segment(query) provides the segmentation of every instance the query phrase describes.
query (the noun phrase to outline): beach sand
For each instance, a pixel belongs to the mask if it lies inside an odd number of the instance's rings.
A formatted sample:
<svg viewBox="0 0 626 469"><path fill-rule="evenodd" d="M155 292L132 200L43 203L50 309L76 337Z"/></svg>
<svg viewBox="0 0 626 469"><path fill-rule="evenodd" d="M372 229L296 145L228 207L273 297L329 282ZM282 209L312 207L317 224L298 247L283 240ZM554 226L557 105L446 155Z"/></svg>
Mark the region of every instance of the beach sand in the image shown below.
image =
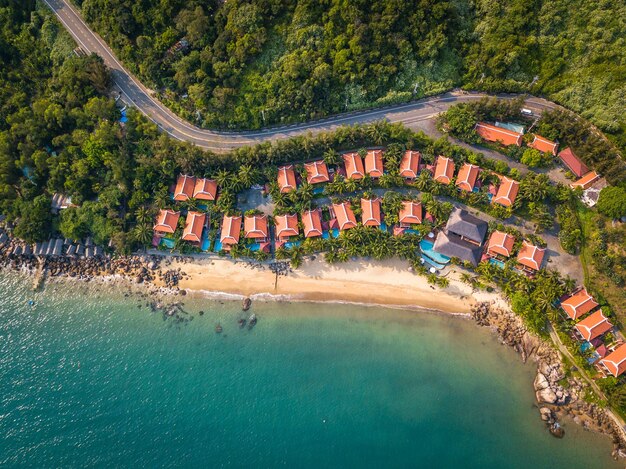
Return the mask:
<svg viewBox="0 0 626 469"><path fill-rule="evenodd" d="M260 296L265 295L287 300L342 302L425 308L444 312L467 314L477 301L493 301L501 305L507 305L496 293L474 292L470 286L459 281L460 273L453 270L446 276L450 281L449 287L442 289L428 284L426 278L410 272L407 262L396 259L381 261L368 261L360 260L339 264L328 264L319 255L314 260L305 260L301 267L286 275L277 276L267 268L260 269L246 262L219 258L215 259L173 260L167 269L181 269L187 276L179 281L179 287L192 293L197 292L224 293L245 296Z"/></svg>

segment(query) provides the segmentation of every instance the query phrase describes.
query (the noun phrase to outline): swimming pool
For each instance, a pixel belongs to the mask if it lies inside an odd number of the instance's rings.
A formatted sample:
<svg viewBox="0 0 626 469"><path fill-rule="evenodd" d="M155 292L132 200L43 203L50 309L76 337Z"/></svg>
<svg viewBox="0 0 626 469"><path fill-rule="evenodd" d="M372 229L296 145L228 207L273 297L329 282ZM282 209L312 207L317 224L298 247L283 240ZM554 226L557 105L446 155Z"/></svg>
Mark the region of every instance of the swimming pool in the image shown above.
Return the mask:
<svg viewBox="0 0 626 469"><path fill-rule="evenodd" d="M207 237L203 237L201 244L201 250L206 252L210 250L210 246L211 242L209 238Z"/></svg>
<svg viewBox="0 0 626 469"><path fill-rule="evenodd" d="M586 341L580 345L580 351L583 352L583 353L592 348L592 344L590 342Z"/></svg>
<svg viewBox="0 0 626 469"><path fill-rule="evenodd" d="M442 265L438 263L426 256L421 257L421 258L424 262L424 264L426 264L435 268L441 270L445 268L445 265Z"/></svg>
<svg viewBox="0 0 626 469"><path fill-rule="evenodd" d="M324 192L324 187L322 186L317 186L319 187L314 187L313 192L314 196L315 195L323 194Z"/></svg>
<svg viewBox="0 0 626 469"><path fill-rule="evenodd" d="M175 247L175 240L168 238L162 238L160 244L167 248L172 249Z"/></svg>
<svg viewBox="0 0 626 469"><path fill-rule="evenodd" d="M218 239L216 239L214 243L213 252L219 252L223 250L223 247L221 241Z"/></svg>
<svg viewBox="0 0 626 469"><path fill-rule="evenodd" d="M502 261L494 258L490 258L488 262L493 265L495 265L503 269L505 268L505 263Z"/></svg>
<svg viewBox="0 0 626 469"><path fill-rule="evenodd" d="M430 241L426 240L422 240L419 244L421 250L423 254L440 265L444 265L450 262L450 258L434 251L433 249L434 243Z"/></svg>
<svg viewBox="0 0 626 469"><path fill-rule="evenodd" d="M301 243L301 241L291 241L283 243L283 246L288 249L299 246Z"/></svg>

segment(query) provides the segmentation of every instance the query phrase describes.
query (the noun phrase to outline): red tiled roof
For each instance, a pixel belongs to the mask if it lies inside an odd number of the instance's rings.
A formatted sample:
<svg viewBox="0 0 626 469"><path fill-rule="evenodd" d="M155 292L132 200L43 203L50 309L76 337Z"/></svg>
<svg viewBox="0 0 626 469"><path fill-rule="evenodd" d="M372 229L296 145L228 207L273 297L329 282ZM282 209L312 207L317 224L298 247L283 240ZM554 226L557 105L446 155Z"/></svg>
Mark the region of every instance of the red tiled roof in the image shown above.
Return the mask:
<svg viewBox="0 0 626 469"><path fill-rule="evenodd" d="M581 178L570 185L572 188L581 187L582 189L586 189L590 187L594 182L598 180L600 176L595 171L591 171Z"/></svg>
<svg viewBox="0 0 626 469"><path fill-rule="evenodd" d="M220 242L224 245L234 245L238 243L240 236L242 220L242 216L231 216L225 215L223 219L221 230Z"/></svg>
<svg viewBox="0 0 626 469"><path fill-rule="evenodd" d="M423 211L422 206L420 202L406 201L402 201L402 207L399 213L399 224L422 224Z"/></svg>
<svg viewBox="0 0 626 469"><path fill-rule="evenodd" d="M565 300L561 302L561 307L571 319L575 320L596 308L598 304L588 292L583 287L582 289L570 296Z"/></svg>
<svg viewBox="0 0 626 469"><path fill-rule="evenodd" d="M380 226L382 222L381 215L381 203L379 198L371 199L367 199L361 198L362 222L364 226Z"/></svg>
<svg viewBox="0 0 626 469"><path fill-rule="evenodd" d="M304 234L306 238L322 236L323 234L322 226L320 208L312 210L304 211L301 215L304 228Z"/></svg>
<svg viewBox="0 0 626 469"><path fill-rule="evenodd" d="M564 164L569 168L571 172L579 178L588 173L589 171L588 167L574 154L570 147L567 147L558 154L559 157Z"/></svg>
<svg viewBox="0 0 626 469"><path fill-rule="evenodd" d="M545 254L545 249L540 248L529 243L523 240L522 246L518 254L517 259L518 263L523 265L534 270L540 270Z"/></svg>
<svg viewBox="0 0 626 469"><path fill-rule="evenodd" d="M613 376L617 377L621 375L626 369L626 344L622 344L615 350L603 359L602 358L601 362L609 371Z"/></svg>
<svg viewBox="0 0 626 469"><path fill-rule="evenodd" d="M451 181L454 174L454 162L449 158L440 155L437 159L435 168L434 179L436 181L443 184L450 184Z"/></svg>
<svg viewBox="0 0 626 469"><path fill-rule="evenodd" d="M471 192L474 188L480 170L479 166L474 165L465 163L460 170L457 176L456 186L465 191Z"/></svg>
<svg viewBox="0 0 626 469"><path fill-rule="evenodd" d="M496 195L492 198L492 203L497 203L507 207L511 206L514 202L519 191L519 183L516 181L507 177L501 176L501 182L498 188Z"/></svg>
<svg viewBox="0 0 626 469"><path fill-rule="evenodd" d="M250 216L245 216L244 221L244 229L245 237L250 239L263 238L268 238L268 230L267 215L252 215Z"/></svg>
<svg viewBox="0 0 626 469"><path fill-rule="evenodd" d="M558 143L549 140L545 138L535 134L533 141L527 145L544 153L549 153L556 156L558 145Z"/></svg>
<svg viewBox="0 0 626 469"><path fill-rule="evenodd" d="M356 218L348 202L344 202L339 204L334 204L332 205L338 224L339 230L346 230L357 226Z"/></svg>
<svg viewBox="0 0 626 469"><path fill-rule="evenodd" d="M346 171L346 178L351 179L362 179L364 176L364 171L363 160L359 154L355 152L343 154L343 159Z"/></svg>
<svg viewBox="0 0 626 469"><path fill-rule="evenodd" d="M156 223L154 226L154 231L165 233L174 233L176 230L179 218L180 218L180 212L176 212L169 210L160 210L158 216L157 214Z"/></svg>
<svg viewBox="0 0 626 469"><path fill-rule="evenodd" d="M286 166L278 167L278 177L277 177L279 188L281 193L285 193L296 189L296 180L295 173L293 165Z"/></svg>
<svg viewBox="0 0 626 469"><path fill-rule="evenodd" d="M189 211L187 215L186 220L185 227L183 232L182 239L186 241L197 242L198 244L201 240L202 233L206 220L206 214L197 212Z"/></svg>
<svg viewBox="0 0 626 469"><path fill-rule="evenodd" d="M513 131L481 122L475 125L475 131L485 140L494 142L498 142L504 145L514 145L521 146L523 135Z"/></svg>
<svg viewBox="0 0 626 469"><path fill-rule="evenodd" d="M310 184L314 184L327 182L330 180L327 166L324 161L315 161L304 164L307 174L307 180Z"/></svg>
<svg viewBox="0 0 626 469"><path fill-rule="evenodd" d="M488 242L487 250L488 252L502 255L506 257L510 257L515 242L515 238L511 235L507 233L499 231L494 231L491 235Z"/></svg>
<svg viewBox="0 0 626 469"><path fill-rule="evenodd" d="M382 176L384 171L383 167L383 163L382 150L368 150L365 159L365 171L373 178L378 178Z"/></svg>
<svg viewBox="0 0 626 469"><path fill-rule="evenodd" d="M200 200L215 200L217 193L217 183L215 180L203 178L197 178L194 189L193 197Z"/></svg>
<svg viewBox="0 0 626 469"><path fill-rule="evenodd" d="M421 158L421 154L419 151L407 150L404 154L400 164L400 176L406 178L413 179L417 177L419 165Z"/></svg>
<svg viewBox="0 0 626 469"><path fill-rule="evenodd" d="M174 194L174 200L179 201L183 201L187 200L193 196L196 182L195 177L184 175L179 175L175 189Z"/></svg>
<svg viewBox="0 0 626 469"><path fill-rule="evenodd" d="M298 220L296 214L286 214L288 215L276 216L275 215L276 234L276 238L285 238L293 236L297 236L299 232L298 227Z"/></svg>
<svg viewBox="0 0 626 469"><path fill-rule="evenodd" d="M597 337L598 337L612 329L613 325L609 322L607 317L599 310L598 310L575 325L576 328L587 341L590 341Z"/></svg>

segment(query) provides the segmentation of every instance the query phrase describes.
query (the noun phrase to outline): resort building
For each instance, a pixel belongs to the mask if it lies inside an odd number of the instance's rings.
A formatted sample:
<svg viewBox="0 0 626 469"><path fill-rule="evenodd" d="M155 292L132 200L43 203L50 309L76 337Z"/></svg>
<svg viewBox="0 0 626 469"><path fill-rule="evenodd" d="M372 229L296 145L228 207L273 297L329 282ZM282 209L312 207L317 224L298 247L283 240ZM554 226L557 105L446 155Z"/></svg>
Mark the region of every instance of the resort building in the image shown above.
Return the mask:
<svg viewBox="0 0 626 469"><path fill-rule="evenodd" d="M491 235L488 242L487 249L487 253L493 256L496 256L500 255L506 257L510 257L512 253L515 241L515 238L511 235L507 233L500 231L495 230Z"/></svg>
<svg viewBox="0 0 626 469"><path fill-rule="evenodd" d="M175 188L173 198L177 201L184 201L189 199L193 197L196 182L194 177L186 175L179 175Z"/></svg>
<svg viewBox="0 0 626 469"><path fill-rule="evenodd" d="M626 369L626 344L622 344L611 353L599 362L608 372L615 377L619 377Z"/></svg>
<svg viewBox="0 0 626 469"><path fill-rule="evenodd" d="M565 149L558 153L558 156L564 165L576 176L580 178L589 172L589 168L574 154L570 147L565 148Z"/></svg>
<svg viewBox="0 0 626 469"><path fill-rule="evenodd" d="M466 163L461 167L457 177L456 186L460 189L469 192L473 191L481 167Z"/></svg>
<svg viewBox="0 0 626 469"><path fill-rule="evenodd" d="M313 162L305 163L304 167L307 173L307 182L310 184L315 184L328 182L330 181L328 169L326 163L323 161L315 161Z"/></svg>
<svg viewBox="0 0 626 469"><path fill-rule="evenodd" d="M275 216L275 224L276 240L283 241L293 236L297 236L299 234L298 223L298 219L296 214L288 214L280 216Z"/></svg>
<svg viewBox="0 0 626 469"><path fill-rule="evenodd" d="M189 211L187 215L184 229L182 237L182 240L197 243L201 242L202 233L205 226L207 217L206 214L192 211Z"/></svg>
<svg viewBox="0 0 626 469"><path fill-rule="evenodd" d="M343 159L345 167L346 173L346 178L358 180L363 178L365 174L364 169L363 160L359 154L355 152L343 154Z"/></svg>
<svg viewBox="0 0 626 469"><path fill-rule="evenodd" d="M595 301L591 295L589 295L585 288L582 288L571 295L566 299L561 302L561 307L572 320L576 320L594 309L600 305Z"/></svg>
<svg viewBox="0 0 626 469"><path fill-rule="evenodd" d="M518 254L517 259L518 264L520 264L524 270L532 272L540 270L545 256L545 249L540 248L525 241L523 241L522 246Z"/></svg>
<svg viewBox="0 0 626 469"><path fill-rule="evenodd" d="M612 329L613 325L609 321L602 311L598 310L575 325L575 329L584 340L591 341L596 338L599 337Z"/></svg>
<svg viewBox="0 0 626 469"><path fill-rule="evenodd" d="M252 215L244 217L244 234L245 238L249 239L253 239L259 242L259 243L267 241L269 237L268 224L268 220L266 215Z"/></svg>
<svg viewBox="0 0 626 469"><path fill-rule="evenodd" d="M444 184L450 184L452 180L454 173L454 163L452 159L440 155L437 157L433 179L437 182Z"/></svg>
<svg viewBox="0 0 626 469"><path fill-rule="evenodd" d="M321 209L317 208L312 210L304 211L301 215L304 230L304 236L307 238L319 237L323 236L322 220L321 215Z"/></svg>
<svg viewBox="0 0 626 469"><path fill-rule="evenodd" d="M383 164L383 151L379 149L380 150L368 150L365 159L365 172L373 178L379 178L383 175L384 171Z"/></svg>
<svg viewBox="0 0 626 469"><path fill-rule="evenodd" d="M404 154L400 164L400 176L408 180L414 180L418 174L421 157L421 153L419 151L407 150Z"/></svg>
<svg viewBox="0 0 626 469"><path fill-rule="evenodd" d="M591 171L581 178L570 185L573 189L580 187L584 190L588 189L590 187L600 178L599 174L594 171Z"/></svg>
<svg viewBox="0 0 626 469"><path fill-rule="evenodd" d="M381 215L381 202L379 198L371 199L367 199L361 198L362 222L363 226L372 226L376 227L380 226L382 222Z"/></svg>
<svg viewBox="0 0 626 469"><path fill-rule="evenodd" d="M409 228L413 225L417 224L421 224L423 219L423 210L422 206L420 202L406 201L402 201L402 207L399 213L399 222L400 226L405 228Z"/></svg>
<svg viewBox="0 0 626 469"><path fill-rule="evenodd" d="M238 244L240 237L242 222L242 216L232 216L224 215L221 228L220 241L224 250L230 250L231 246Z"/></svg>
<svg viewBox="0 0 626 469"><path fill-rule="evenodd" d="M455 257L463 261L469 262L475 266L480 262L482 251L482 246L488 227L486 222L468 213L466 210L455 208L450 217L444 230L439 232L435 241L433 250L448 257Z"/></svg>
<svg viewBox="0 0 626 469"><path fill-rule="evenodd" d="M534 140L528 144L528 146L537 150L544 153L549 153L555 156L557 153L558 143L549 140L545 138L538 135L534 135Z"/></svg>
<svg viewBox="0 0 626 469"><path fill-rule="evenodd" d="M278 174L277 178L279 189L281 193L286 193L292 191L296 189L296 178L294 168L292 164L287 166L283 166L278 168Z"/></svg>
<svg viewBox="0 0 626 469"><path fill-rule="evenodd" d="M481 122L476 124L475 130L485 141L496 142L506 146L513 145L521 146L523 135L517 132Z"/></svg>
<svg viewBox="0 0 626 469"><path fill-rule="evenodd" d="M351 208L349 202L344 202L339 204L333 204L332 207L334 213L337 221L338 227L342 231L356 227L357 225L356 219L354 213Z"/></svg>
<svg viewBox="0 0 626 469"><path fill-rule="evenodd" d="M176 230L177 226L180 216L180 212L176 212L169 210L160 210L158 216L157 214L156 222L154 226L154 231L161 233L168 233L173 234Z"/></svg>
<svg viewBox="0 0 626 469"><path fill-rule="evenodd" d="M504 176L500 176L501 181L496 193L492 200L492 203L497 203L506 207L512 206L516 198L519 191L519 183L514 180Z"/></svg>
<svg viewBox="0 0 626 469"><path fill-rule="evenodd" d="M215 180L203 178L198 178L195 183L193 195L193 198L200 200L206 200L215 201L217 194L217 183Z"/></svg>

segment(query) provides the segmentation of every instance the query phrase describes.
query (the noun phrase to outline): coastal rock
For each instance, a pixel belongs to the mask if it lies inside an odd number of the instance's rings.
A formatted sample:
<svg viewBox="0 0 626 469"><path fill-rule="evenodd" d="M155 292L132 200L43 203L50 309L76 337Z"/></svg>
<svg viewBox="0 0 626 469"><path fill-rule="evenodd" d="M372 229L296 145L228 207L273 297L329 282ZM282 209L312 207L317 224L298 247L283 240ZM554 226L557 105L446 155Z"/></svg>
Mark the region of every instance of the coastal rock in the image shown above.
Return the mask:
<svg viewBox="0 0 626 469"><path fill-rule="evenodd" d="M550 388L546 388L536 392L537 401L541 403L554 404L559 400L555 392Z"/></svg>
<svg viewBox="0 0 626 469"><path fill-rule="evenodd" d="M565 433L563 427L558 424L558 422L556 422L548 427L551 434L557 438L563 438Z"/></svg>
<svg viewBox="0 0 626 469"><path fill-rule="evenodd" d="M534 388L536 391L540 391L550 387L550 382L549 382L544 374L540 372L538 372L536 377L534 381Z"/></svg>
<svg viewBox="0 0 626 469"><path fill-rule="evenodd" d="M553 414L551 410L547 407L541 407L539 410L541 415L541 419L544 421L549 422L553 422L554 420Z"/></svg>

